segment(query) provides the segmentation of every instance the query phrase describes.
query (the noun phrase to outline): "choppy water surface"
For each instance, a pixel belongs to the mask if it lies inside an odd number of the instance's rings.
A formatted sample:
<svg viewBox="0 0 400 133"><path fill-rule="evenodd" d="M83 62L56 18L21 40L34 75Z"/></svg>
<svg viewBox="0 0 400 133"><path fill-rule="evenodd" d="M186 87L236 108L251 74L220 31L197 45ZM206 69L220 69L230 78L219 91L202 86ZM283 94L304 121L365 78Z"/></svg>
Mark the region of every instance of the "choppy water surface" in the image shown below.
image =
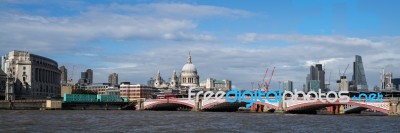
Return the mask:
<svg viewBox="0 0 400 133"><path fill-rule="evenodd" d="M90 111L86 110L82 111L76 110L66 111L68 110L56 111L16 111L4 110L0 112L0 132L336 132L400 132L400 117L386 116L370 116L348 115L305 115L283 114L252 113L220 112L192 112L148 111L108 111L98 110Z"/></svg>

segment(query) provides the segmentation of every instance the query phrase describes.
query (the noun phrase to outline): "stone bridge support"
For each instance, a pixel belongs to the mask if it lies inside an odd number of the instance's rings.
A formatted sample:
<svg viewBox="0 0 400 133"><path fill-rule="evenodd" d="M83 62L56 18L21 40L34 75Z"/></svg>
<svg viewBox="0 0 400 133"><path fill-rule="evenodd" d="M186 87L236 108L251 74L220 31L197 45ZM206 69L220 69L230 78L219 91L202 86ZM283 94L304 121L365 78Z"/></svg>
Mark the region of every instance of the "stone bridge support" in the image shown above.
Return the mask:
<svg viewBox="0 0 400 133"><path fill-rule="evenodd" d="M345 114L345 110L344 105L332 105L334 106L327 107L327 111L332 114Z"/></svg>
<svg viewBox="0 0 400 133"><path fill-rule="evenodd" d="M195 105L193 109L192 107L192 111L193 111L197 112L202 110L202 99L199 99L199 101L195 101Z"/></svg>
<svg viewBox="0 0 400 133"><path fill-rule="evenodd" d="M391 98L390 101L390 108L389 115L400 115L400 98Z"/></svg>
<svg viewBox="0 0 400 133"><path fill-rule="evenodd" d="M137 111L138 110L144 110L144 100L138 99L140 100L136 100L137 103L135 107Z"/></svg>

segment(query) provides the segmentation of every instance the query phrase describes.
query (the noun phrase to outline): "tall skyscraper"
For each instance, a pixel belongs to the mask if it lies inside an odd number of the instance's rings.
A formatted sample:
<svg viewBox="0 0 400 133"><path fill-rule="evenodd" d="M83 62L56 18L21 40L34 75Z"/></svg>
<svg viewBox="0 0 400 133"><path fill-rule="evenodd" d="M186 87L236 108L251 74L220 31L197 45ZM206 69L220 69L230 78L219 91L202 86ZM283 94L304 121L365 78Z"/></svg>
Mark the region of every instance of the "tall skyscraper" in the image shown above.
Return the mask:
<svg viewBox="0 0 400 133"><path fill-rule="evenodd" d="M357 55L355 55L355 62L353 62L353 78L352 76L353 85L355 85L357 90L357 91L362 90L368 90L367 81L366 83L366 78L363 65L362 58L361 56Z"/></svg>
<svg viewBox="0 0 400 133"><path fill-rule="evenodd" d="M59 69L61 72L61 79L60 83L63 84L67 84L68 79L67 74L68 74L67 70L65 66L61 66Z"/></svg>
<svg viewBox="0 0 400 133"><path fill-rule="evenodd" d="M315 89L315 83L318 83L315 81L313 81L312 87L309 81L316 80L320 81L318 82L319 84L318 89L321 89L321 91L326 91L325 80L325 72L322 67L322 64L317 64L314 66L310 66L310 74L307 75L307 77L306 82L307 82L306 86L308 91Z"/></svg>
<svg viewBox="0 0 400 133"><path fill-rule="evenodd" d="M283 88L284 90L293 92L293 82L289 80L285 81L283 83Z"/></svg>
<svg viewBox="0 0 400 133"><path fill-rule="evenodd" d="M108 81L111 87L112 86L118 85L118 74L114 73L110 74L108 77Z"/></svg>
<svg viewBox="0 0 400 133"><path fill-rule="evenodd" d="M88 85L93 84L93 71L91 69L87 69L85 72L81 72L81 77L78 82L80 85Z"/></svg>
<svg viewBox="0 0 400 133"><path fill-rule="evenodd" d="M87 69L86 74L87 72L87 76L88 82L89 84L93 84L93 70L91 69Z"/></svg>

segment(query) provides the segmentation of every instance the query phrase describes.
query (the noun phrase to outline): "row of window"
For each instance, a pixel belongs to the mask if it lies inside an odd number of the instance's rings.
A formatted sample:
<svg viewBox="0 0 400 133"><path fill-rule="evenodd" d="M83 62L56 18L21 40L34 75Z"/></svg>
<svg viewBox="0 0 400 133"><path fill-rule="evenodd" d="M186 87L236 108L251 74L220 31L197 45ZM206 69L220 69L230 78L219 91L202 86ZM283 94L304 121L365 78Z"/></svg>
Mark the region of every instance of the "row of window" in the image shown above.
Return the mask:
<svg viewBox="0 0 400 133"><path fill-rule="evenodd" d="M60 82L60 74L55 72L43 69L37 68L35 70L35 81L37 82L48 83L59 84Z"/></svg>
<svg viewBox="0 0 400 133"><path fill-rule="evenodd" d="M195 78L182 78L182 82L185 83L197 83L197 79Z"/></svg>

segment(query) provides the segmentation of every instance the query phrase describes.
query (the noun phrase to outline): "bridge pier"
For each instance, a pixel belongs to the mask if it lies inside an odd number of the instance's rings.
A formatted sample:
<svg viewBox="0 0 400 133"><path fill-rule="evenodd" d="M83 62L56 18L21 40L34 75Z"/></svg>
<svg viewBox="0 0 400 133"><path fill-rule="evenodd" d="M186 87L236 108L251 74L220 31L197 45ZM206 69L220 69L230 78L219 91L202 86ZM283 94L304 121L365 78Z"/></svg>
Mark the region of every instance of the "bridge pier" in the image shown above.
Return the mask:
<svg viewBox="0 0 400 133"><path fill-rule="evenodd" d="M135 106L136 110L144 110L144 100L137 100L137 103L139 103Z"/></svg>
<svg viewBox="0 0 400 133"><path fill-rule="evenodd" d="M332 105L334 106L326 107L328 113L329 111L329 113L334 115L341 114L345 114L345 112L344 105Z"/></svg>
<svg viewBox="0 0 400 133"><path fill-rule="evenodd" d="M400 105L399 103L400 99L398 98L391 98L390 100L389 115L400 115Z"/></svg>
<svg viewBox="0 0 400 133"><path fill-rule="evenodd" d="M269 109L267 108L263 105L255 104L253 104L250 109L251 112L265 112L269 111L268 110ZM265 111L266 108L267 110L268 111Z"/></svg>
<svg viewBox="0 0 400 133"><path fill-rule="evenodd" d="M282 103L284 102L280 101L277 108L275 109L274 113L285 113L286 112L287 104L288 103Z"/></svg>
<svg viewBox="0 0 400 133"><path fill-rule="evenodd" d="M192 111L198 112L202 110L202 99L199 99L198 103L196 100L194 108L192 108Z"/></svg>

